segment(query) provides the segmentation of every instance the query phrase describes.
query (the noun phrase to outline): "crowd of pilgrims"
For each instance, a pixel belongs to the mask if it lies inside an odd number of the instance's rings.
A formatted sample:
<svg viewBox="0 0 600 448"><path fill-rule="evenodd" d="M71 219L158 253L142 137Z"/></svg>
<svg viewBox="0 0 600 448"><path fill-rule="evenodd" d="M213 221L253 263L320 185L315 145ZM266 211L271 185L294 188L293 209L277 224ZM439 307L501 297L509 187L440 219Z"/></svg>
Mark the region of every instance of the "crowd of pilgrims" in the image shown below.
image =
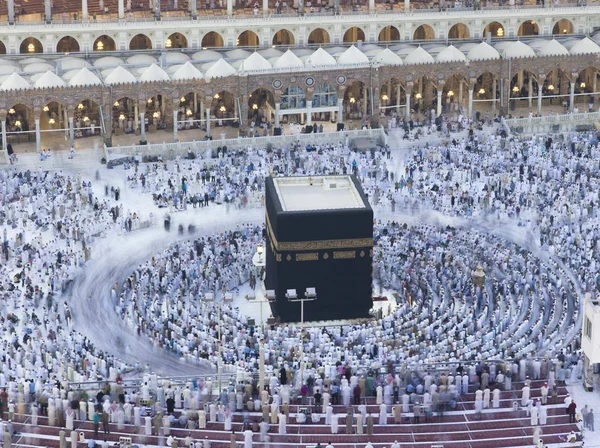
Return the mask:
<svg viewBox="0 0 600 448"><path fill-rule="evenodd" d="M16 393L17 389L39 393L45 390L52 394L52 388L70 381L115 377L120 372L128 369L126 363L96 349L93 341L73 329L71 311L63 295L68 290L74 277L81 273L90 256L93 242L108 235L126 231L132 214L122 212L122 206L110 197L97 197L90 181L83 180L79 174L42 171L17 172L13 169L0 170L0 218L3 228L2 253L0 257L0 390Z"/></svg>
<svg viewBox="0 0 600 448"><path fill-rule="evenodd" d="M392 219L375 222L374 278L377 288L394 292L399 307L382 309L374 324L306 331L303 336L308 364L345 360L360 362L395 363L547 354L551 357L564 348L577 349L568 339L578 322L579 298L576 287L563 268L569 266L584 291L594 291L597 276L594 257L564 257L566 253L587 249L586 255L597 255L597 226L591 219L598 196L595 186L598 167L594 136L575 134L559 140L503 138L499 135L480 134L447 144L416 149L403 160L398 160L383 147L361 153L353 152L344 144L273 150L250 148L245 152L220 151L216 159L198 159L146 164L143 189L180 205L187 197L207 192L217 202L242 206L249 203L259 206L263 203L261 188L265 175L285 175L357 173L373 205L381 210L434 209L449 215L504 223L511 218L517 228L537 239L538 246L554 255L542 261L529 250L486 232L438 225L405 226ZM263 229L249 225L175 245L139 267L118 291L121 315L138 333L190 360L206 358L217 364L219 336L223 342L222 361L254 369L258 366L258 334L246 325L246 318L229 303L221 304L228 291L238 295L240 284L256 281L250 258L263 236ZM298 328L292 325L264 329L269 364L276 366L283 362L298 365ZM474 285L473 274L480 264L488 277L481 288ZM127 177L135 189L142 168ZM574 203L583 201L589 210L577 212ZM194 302L209 293L217 302ZM223 324L219 329L218 308Z"/></svg>
<svg viewBox="0 0 600 448"><path fill-rule="evenodd" d="M596 216L600 154L594 134L575 134L553 141L541 136L518 139L483 133L458 141L414 150L405 160L397 160L386 147L356 154L345 143L306 148L222 150L216 158L137 164L125 172L131 188L161 196L169 207L186 208L190 196L209 194L209 200L238 207L262 204L262 182L269 175L357 173L376 211L431 209L472 220L485 216L493 223L515 222L529 233L540 248L553 255L542 262L529 251L491 234L440 225L403 226L400 220L380 220L375 223L375 282L383 289L393 292L399 306L375 317L371 323L301 331L294 324L262 328L268 372L274 375L282 364L298 371L300 338L307 363L306 375L347 362L354 371L363 365L378 366L449 359L466 360L493 356L558 355L557 369L565 375L571 360L560 352L576 353L577 342L565 338L579 320L576 289L595 291L598 284L597 266L598 244ZM0 171L3 199L1 205L5 227L2 262L2 332L0 388L7 386L14 393L26 380L37 393L47 384L96 377L112 377L129 368L125 363L95 349L92 341L70 329L70 311L59 295L87 261L92 240L112 230L130 231L133 213L123 211L116 192L101 199L78 174ZM251 257L264 234L262 226L241 225L234 229L181 242L168 248L140 266L112 294L123 319L154 343L187 359L205 358L217 365L220 341L223 361L248 370L257 370L259 333L231 303L221 303L221 299L247 281L256 282ZM472 274L480 263L487 277L482 287L474 286ZM215 295L216 302L196 300L210 292ZM563 267L568 267L576 276L571 280Z"/></svg>

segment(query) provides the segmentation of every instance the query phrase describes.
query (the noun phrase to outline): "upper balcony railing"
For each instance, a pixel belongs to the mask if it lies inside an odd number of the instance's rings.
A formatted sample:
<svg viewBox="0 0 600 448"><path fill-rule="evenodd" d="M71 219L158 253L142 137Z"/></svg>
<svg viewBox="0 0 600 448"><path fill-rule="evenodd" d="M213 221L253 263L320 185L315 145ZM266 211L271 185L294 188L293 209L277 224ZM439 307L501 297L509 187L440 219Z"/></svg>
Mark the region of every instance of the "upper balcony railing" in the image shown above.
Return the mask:
<svg viewBox="0 0 600 448"><path fill-rule="evenodd" d="M64 0L55 0L50 20L46 20L44 3L38 0L15 9L14 25L21 26L47 24L63 25L68 24L79 25L83 23L146 22L164 21L169 23L192 20L216 22L220 21L277 20L310 20L317 17L335 17L341 19L362 16L405 15L442 15L456 13L477 15L502 11L538 11L542 9L553 10L560 8L587 8L600 5L600 0L544 0L516 0L512 3L507 0L487 1L409 1L376 1L370 9L368 0L342 0L337 7L334 1L306 2L303 7L298 0L282 1L269 0L267 9L263 9L262 0L242 0L228 12L225 0L220 3L214 0L197 1L197 9L193 13L184 6L172 7L176 3L170 0L168 5L158 13L148 7L148 2L126 1L123 19L119 17L116 0L106 0L99 5L107 5L100 9L96 4L88 9L87 20L81 10L81 2L68 2ZM0 23L10 22L5 1L0 6Z"/></svg>

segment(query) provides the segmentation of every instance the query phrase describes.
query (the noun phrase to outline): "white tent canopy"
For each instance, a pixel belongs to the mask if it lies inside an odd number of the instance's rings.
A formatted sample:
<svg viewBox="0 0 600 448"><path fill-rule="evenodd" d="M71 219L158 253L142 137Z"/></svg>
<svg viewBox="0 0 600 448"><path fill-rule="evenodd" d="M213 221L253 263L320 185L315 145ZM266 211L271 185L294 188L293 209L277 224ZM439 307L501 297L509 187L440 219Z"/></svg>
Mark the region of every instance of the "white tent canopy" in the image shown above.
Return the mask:
<svg viewBox="0 0 600 448"><path fill-rule="evenodd" d="M184 64L176 71L173 73L172 78L174 80L183 80L198 79L202 79L203 77L202 73L191 63L189 61Z"/></svg>
<svg viewBox="0 0 600 448"><path fill-rule="evenodd" d="M217 61L208 68L205 73L205 78L209 79L214 78L218 78L231 76L237 73L234 67L233 67L227 62L223 59L220 59Z"/></svg>
<svg viewBox="0 0 600 448"><path fill-rule="evenodd" d="M13 72L12 74L8 76L4 82L0 86L0 90L18 90L31 88L30 83L17 73Z"/></svg>
<svg viewBox="0 0 600 448"><path fill-rule="evenodd" d="M322 48L318 48L317 50L313 52L310 56L308 56L305 62L307 66L312 67L325 66L329 66L336 65L336 61L334 57Z"/></svg>
<svg viewBox="0 0 600 448"><path fill-rule="evenodd" d="M272 66L263 56L256 52L254 52L243 61L240 65L239 70L240 72L247 71L267 70L272 68Z"/></svg>
<svg viewBox="0 0 600 448"><path fill-rule="evenodd" d="M467 60L471 61L484 60L489 60L500 59L500 55L498 51L494 48L485 42L481 42L481 43L474 47L468 52L467 56Z"/></svg>
<svg viewBox="0 0 600 448"><path fill-rule="evenodd" d="M99 85L102 84L101 80L92 72L86 67L83 67L74 74L71 78L68 84L73 87L74 86Z"/></svg>
<svg viewBox="0 0 600 448"><path fill-rule="evenodd" d="M569 51L571 55L590 54L600 53L600 48L597 44L587 37L576 43L572 45Z"/></svg>
<svg viewBox="0 0 600 448"><path fill-rule="evenodd" d="M368 63L369 61L368 57L361 51L353 45L352 45L338 57L338 64L346 65L355 64L361 64Z"/></svg>
<svg viewBox="0 0 600 448"><path fill-rule="evenodd" d="M376 54L372 61L377 64L387 65L391 66L402 65L403 63L402 59L396 54L389 49L385 48Z"/></svg>
<svg viewBox="0 0 600 448"><path fill-rule="evenodd" d="M140 81L145 82L169 81L170 79L167 73L161 68L157 64L152 64L143 72L139 78Z"/></svg>
<svg viewBox="0 0 600 448"><path fill-rule="evenodd" d="M305 67L303 63L291 50L287 50L282 56L277 59L273 65L274 68L300 68Z"/></svg>
<svg viewBox="0 0 600 448"><path fill-rule="evenodd" d="M520 41L512 42L505 46L503 53L504 57L511 59L518 58L522 58L535 57L535 52L531 47L524 43Z"/></svg>
<svg viewBox="0 0 600 448"><path fill-rule="evenodd" d="M452 45L450 45L439 53L438 54L435 59L437 63L454 62L466 62L466 56L462 52Z"/></svg>
<svg viewBox="0 0 600 448"><path fill-rule="evenodd" d="M66 82L57 75L51 71L47 71L36 80L33 87L40 88L47 88L64 87Z"/></svg>
<svg viewBox="0 0 600 448"><path fill-rule="evenodd" d="M105 83L109 85L116 84L134 83L137 81L134 75L121 66L120 66L111 71L109 75L105 79Z"/></svg>
<svg viewBox="0 0 600 448"><path fill-rule="evenodd" d="M404 58L404 63L409 65L418 64L427 64L435 62L433 57L426 51L421 47L417 47Z"/></svg>

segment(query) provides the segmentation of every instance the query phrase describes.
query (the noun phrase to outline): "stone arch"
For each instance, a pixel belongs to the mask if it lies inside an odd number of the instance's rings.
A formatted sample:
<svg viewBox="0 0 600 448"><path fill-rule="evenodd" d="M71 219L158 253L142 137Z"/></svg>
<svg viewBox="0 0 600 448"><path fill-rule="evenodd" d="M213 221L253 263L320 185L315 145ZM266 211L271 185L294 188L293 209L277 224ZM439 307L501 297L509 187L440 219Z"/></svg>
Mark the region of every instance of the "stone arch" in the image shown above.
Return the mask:
<svg viewBox="0 0 600 448"><path fill-rule="evenodd" d="M413 40L432 40L436 38L435 31L430 25L426 24L422 24L416 28L413 34Z"/></svg>
<svg viewBox="0 0 600 448"><path fill-rule="evenodd" d="M274 117L275 109L275 101L273 92L271 90L264 88L257 88L248 96L248 117L249 123L254 122L257 127L260 123L271 122Z"/></svg>
<svg viewBox="0 0 600 448"><path fill-rule="evenodd" d="M552 33L553 35L568 34L574 34L575 27L571 21L563 18L556 22L553 27Z"/></svg>
<svg viewBox="0 0 600 448"><path fill-rule="evenodd" d="M204 35L201 42L201 48L218 47L224 47L224 42L223 37L218 33L214 31L210 31L210 32Z"/></svg>
<svg viewBox="0 0 600 448"><path fill-rule="evenodd" d="M492 38L501 38L505 36L506 32L504 25L497 21L493 21L488 24L484 27L483 34L483 39L487 38L487 34L490 33Z"/></svg>
<svg viewBox="0 0 600 448"><path fill-rule="evenodd" d="M321 28L317 28L312 30L308 36L308 44L325 44L330 43L330 35L325 29Z"/></svg>
<svg viewBox="0 0 600 448"><path fill-rule="evenodd" d="M359 80L355 80L347 86L344 92L343 104L344 112L344 116L346 120L362 120L370 115L370 95L368 95L368 86L363 82Z"/></svg>
<svg viewBox="0 0 600 448"><path fill-rule="evenodd" d="M32 139L31 134L26 132L35 129L34 116L34 112L32 108L22 103L17 103L9 108L6 118L7 138L7 142L14 146L19 143L24 143L29 141Z"/></svg>
<svg viewBox="0 0 600 448"><path fill-rule="evenodd" d="M113 102L111 115L113 128L117 133L123 133L130 134L135 132L139 126L138 122L139 118L135 113L136 105L138 104L137 100L130 97L123 97Z"/></svg>
<svg viewBox="0 0 600 448"><path fill-rule="evenodd" d="M465 39L470 38L471 33L469 27L463 23L460 22L455 24L449 29L448 34L448 39Z"/></svg>
<svg viewBox="0 0 600 448"><path fill-rule="evenodd" d="M365 41L365 33L360 27L354 26L346 30L343 36L343 42L348 43L356 43L359 41Z"/></svg>
<svg viewBox="0 0 600 448"><path fill-rule="evenodd" d="M61 53L80 52L80 47L79 42L74 38L70 36L65 36L57 42L56 51L57 53Z"/></svg>
<svg viewBox="0 0 600 448"><path fill-rule="evenodd" d="M188 48L188 40L186 36L179 32L175 32L168 37L165 42L165 48L176 48L174 49Z"/></svg>
<svg viewBox="0 0 600 448"><path fill-rule="evenodd" d="M281 29L275 33L272 38L272 44L277 46L281 45L286 46L295 44L295 39L294 34L290 31L286 29Z"/></svg>
<svg viewBox="0 0 600 448"><path fill-rule="evenodd" d="M227 119L234 118L237 114L235 110L235 95L231 92L226 90L222 90L222 91L215 93L211 102L210 108L211 112L211 117L219 119Z"/></svg>
<svg viewBox="0 0 600 448"><path fill-rule="evenodd" d="M5 44L3 43L5 42L0 41L0 54L5 54L7 53Z"/></svg>
<svg viewBox="0 0 600 448"><path fill-rule="evenodd" d="M400 41L400 33L397 27L389 25L383 28L379 33L378 37L378 41L381 42Z"/></svg>
<svg viewBox="0 0 600 448"><path fill-rule="evenodd" d="M445 108L444 112L450 112L456 109L456 105L461 105L465 103L465 99L468 95L469 81L468 77L461 73L454 73L446 78L442 90L442 103Z"/></svg>
<svg viewBox="0 0 600 448"><path fill-rule="evenodd" d="M64 108L63 104L62 104L57 101L50 101L42 107L42 112L40 115L40 124L41 130L47 130L64 129L68 127L65 119Z"/></svg>
<svg viewBox="0 0 600 448"><path fill-rule="evenodd" d="M260 40L257 34L253 31L249 30L245 30L239 35L236 41L236 46L241 47L258 47L260 44Z"/></svg>
<svg viewBox="0 0 600 448"><path fill-rule="evenodd" d="M534 20L526 20L519 26L517 35L520 36L535 36L539 35L539 27L536 21Z"/></svg>
<svg viewBox="0 0 600 448"><path fill-rule="evenodd" d="M113 38L105 34L98 37L94 42L93 47L93 51L116 51L116 44Z"/></svg>
<svg viewBox="0 0 600 448"><path fill-rule="evenodd" d="M179 106L177 119L178 123L178 130L187 130L201 127L202 120L204 119L203 112L201 106L201 95L193 91L189 91L183 94L179 99Z"/></svg>
<svg viewBox="0 0 600 448"><path fill-rule="evenodd" d="M43 53L43 46L41 42L37 38L30 36L23 40L21 44L20 43L20 48L19 53L24 54L28 54Z"/></svg>
<svg viewBox="0 0 600 448"><path fill-rule="evenodd" d="M129 50L143 50L152 49L153 45L151 40L146 34L140 33L132 37L129 44Z"/></svg>
<svg viewBox="0 0 600 448"><path fill-rule="evenodd" d="M100 105L96 102L88 98L83 98L77 105L75 110L74 119L75 137L86 137L95 136L100 134L101 125L100 120L101 120Z"/></svg>
<svg viewBox="0 0 600 448"><path fill-rule="evenodd" d="M384 113L385 115L389 115L394 111L400 116L400 108L406 106L406 87L404 81L400 78L396 77L392 77L385 80L381 85L379 95L380 93L380 108Z"/></svg>
<svg viewBox="0 0 600 448"><path fill-rule="evenodd" d="M586 105L592 104L594 107L595 99L594 94L600 90L600 85L598 82L598 75L599 71L597 67L589 66L581 70L580 70L575 81L575 103ZM582 111L588 111L588 108L584 108Z"/></svg>

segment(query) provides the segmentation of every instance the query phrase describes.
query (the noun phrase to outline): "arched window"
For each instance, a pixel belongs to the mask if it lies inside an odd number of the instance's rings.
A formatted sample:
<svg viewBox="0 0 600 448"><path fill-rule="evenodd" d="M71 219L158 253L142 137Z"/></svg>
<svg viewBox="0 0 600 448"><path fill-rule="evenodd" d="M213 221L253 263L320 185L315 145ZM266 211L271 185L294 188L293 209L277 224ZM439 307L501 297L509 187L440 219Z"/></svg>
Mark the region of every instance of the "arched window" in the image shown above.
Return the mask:
<svg viewBox="0 0 600 448"><path fill-rule="evenodd" d="M302 88L297 86L289 86L284 92L281 97L280 104L280 109L289 109L304 108L306 105L305 94Z"/></svg>
<svg viewBox="0 0 600 448"><path fill-rule="evenodd" d="M329 84L325 83L318 86L315 90L312 100L312 107L326 107L337 106L337 90Z"/></svg>

